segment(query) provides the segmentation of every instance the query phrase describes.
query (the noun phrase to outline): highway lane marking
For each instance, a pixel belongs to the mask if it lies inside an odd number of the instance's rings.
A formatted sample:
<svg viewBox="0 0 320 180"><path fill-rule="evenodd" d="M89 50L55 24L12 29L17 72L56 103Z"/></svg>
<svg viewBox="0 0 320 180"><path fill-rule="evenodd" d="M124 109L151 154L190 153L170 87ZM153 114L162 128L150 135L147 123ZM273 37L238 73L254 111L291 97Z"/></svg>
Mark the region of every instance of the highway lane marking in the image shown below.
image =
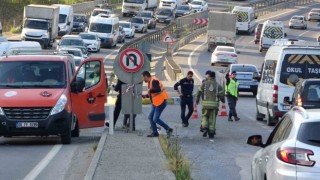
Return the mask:
<svg viewBox="0 0 320 180"><path fill-rule="evenodd" d="M188 61L188 65L190 70L194 72L195 77L201 82L202 82L202 78L203 79L201 75L197 75L199 74L195 71L194 70L192 67L191 61L192 59L193 54L201 47L207 43L208 42L205 42L203 43L198 46L189 54Z"/></svg>
<svg viewBox="0 0 320 180"><path fill-rule="evenodd" d="M24 177L23 180L32 180L36 178L47 166L60 150L61 150L62 146L62 145L58 144L60 145L54 145L52 148L44 158L28 173L27 176Z"/></svg>

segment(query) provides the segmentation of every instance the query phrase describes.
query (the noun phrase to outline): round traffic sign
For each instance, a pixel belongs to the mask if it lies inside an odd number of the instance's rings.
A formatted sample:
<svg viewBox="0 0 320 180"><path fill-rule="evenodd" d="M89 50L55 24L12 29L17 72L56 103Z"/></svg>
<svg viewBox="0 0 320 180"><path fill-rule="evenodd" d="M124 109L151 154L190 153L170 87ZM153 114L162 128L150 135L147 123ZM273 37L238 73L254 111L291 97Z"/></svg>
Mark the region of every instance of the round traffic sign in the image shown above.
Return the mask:
<svg viewBox="0 0 320 180"><path fill-rule="evenodd" d="M121 67L127 72L135 72L139 71L142 67L144 63L144 58L143 54L137 49L131 48L123 51L120 55L119 62Z"/></svg>

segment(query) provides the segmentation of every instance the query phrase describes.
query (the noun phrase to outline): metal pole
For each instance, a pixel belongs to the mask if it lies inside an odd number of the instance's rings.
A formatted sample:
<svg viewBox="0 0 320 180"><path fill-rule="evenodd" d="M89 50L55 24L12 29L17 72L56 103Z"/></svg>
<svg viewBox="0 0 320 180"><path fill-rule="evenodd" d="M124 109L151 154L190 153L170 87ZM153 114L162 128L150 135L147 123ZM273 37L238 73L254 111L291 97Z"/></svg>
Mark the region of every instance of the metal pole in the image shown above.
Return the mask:
<svg viewBox="0 0 320 180"><path fill-rule="evenodd" d="M114 107L115 106L111 105L109 107L109 134L112 135L114 134L114 124L113 117L114 119L113 115Z"/></svg>
<svg viewBox="0 0 320 180"><path fill-rule="evenodd" d="M130 96L131 109L130 116L130 132L133 132L133 118L134 108L133 110L134 106L134 94L136 93L134 89L135 89L133 86L132 90L132 94L131 91L129 91L131 95ZM131 81L130 86L134 85L133 74L132 72L131 74Z"/></svg>

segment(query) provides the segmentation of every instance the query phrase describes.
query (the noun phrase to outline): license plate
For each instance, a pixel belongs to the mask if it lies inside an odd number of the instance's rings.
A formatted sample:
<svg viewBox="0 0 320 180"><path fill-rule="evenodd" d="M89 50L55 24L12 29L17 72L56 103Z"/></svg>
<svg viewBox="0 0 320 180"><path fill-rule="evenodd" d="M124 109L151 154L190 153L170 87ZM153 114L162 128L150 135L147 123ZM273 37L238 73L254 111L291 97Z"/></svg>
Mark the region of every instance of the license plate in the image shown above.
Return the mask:
<svg viewBox="0 0 320 180"><path fill-rule="evenodd" d="M249 89L250 87L251 86L243 85L239 85L239 88L244 88Z"/></svg>
<svg viewBox="0 0 320 180"><path fill-rule="evenodd" d="M290 106L283 105L283 110L290 110Z"/></svg>
<svg viewBox="0 0 320 180"><path fill-rule="evenodd" d="M16 124L16 128L38 128L38 122L17 122Z"/></svg>
<svg viewBox="0 0 320 180"><path fill-rule="evenodd" d="M159 20L159 22L164 22L164 20Z"/></svg>

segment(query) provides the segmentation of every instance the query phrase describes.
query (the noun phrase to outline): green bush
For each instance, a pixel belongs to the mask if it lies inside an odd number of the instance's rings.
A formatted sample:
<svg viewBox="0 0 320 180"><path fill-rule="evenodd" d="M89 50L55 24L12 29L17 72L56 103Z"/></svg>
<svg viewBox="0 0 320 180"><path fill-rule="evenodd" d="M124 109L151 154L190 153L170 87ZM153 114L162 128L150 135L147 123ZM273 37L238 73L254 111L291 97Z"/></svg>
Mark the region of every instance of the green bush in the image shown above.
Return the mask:
<svg viewBox="0 0 320 180"><path fill-rule="evenodd" d="M10 31L10 33L14 34L19 33L21 33L21 27L19 26L13 27L15 26L11 26Z"/></svg>

